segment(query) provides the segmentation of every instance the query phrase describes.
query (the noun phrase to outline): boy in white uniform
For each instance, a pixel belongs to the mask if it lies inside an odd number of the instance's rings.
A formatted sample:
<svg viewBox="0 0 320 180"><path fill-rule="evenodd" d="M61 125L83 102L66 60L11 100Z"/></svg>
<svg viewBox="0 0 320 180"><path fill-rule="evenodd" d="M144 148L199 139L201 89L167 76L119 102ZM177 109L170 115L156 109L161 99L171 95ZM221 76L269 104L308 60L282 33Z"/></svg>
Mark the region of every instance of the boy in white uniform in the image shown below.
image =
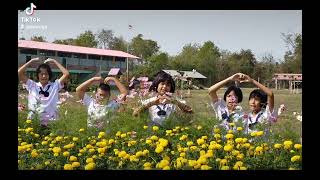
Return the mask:
<svg viewBox="0 0 320 180"><path fill-rule="evenodd" d="M105 120L106 120L106 116L110 111L114 111L115 109L119 108L120 102L125 100L126 94L127 96L127 91L125 87L119 82L119 80L113 77L106 77L104 81L102 77L94 77L86 81L76 88L76 90L78 97L82 100L83 104L87 107L88 111L88 119L87 123L88 127L92 127L100 129L103 128ZM118 88L121 94L119 95L117 99L109 101L110 95L110 86L106 83L113 81ZM95 82L96 82L100 83L94 98L93 98L89 96L85 93L88 87L94 83Z"/></svg>

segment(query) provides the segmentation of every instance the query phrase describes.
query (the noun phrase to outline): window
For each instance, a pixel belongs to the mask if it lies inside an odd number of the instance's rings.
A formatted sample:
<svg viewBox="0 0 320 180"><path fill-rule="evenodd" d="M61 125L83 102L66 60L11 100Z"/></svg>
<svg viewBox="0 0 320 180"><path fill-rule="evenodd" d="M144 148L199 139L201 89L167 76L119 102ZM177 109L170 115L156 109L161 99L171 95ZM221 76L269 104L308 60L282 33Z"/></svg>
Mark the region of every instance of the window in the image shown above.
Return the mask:
<svg viewBox="0 0 320 180"><path fill-rule="evenodd" d="M21 50L20 48L20 53L22 54L26 54L37 55L37 50L35 49L22 48Z"/></svg>
<svg viewBox="0 0 320 180"><path fill-rule="evenodd" d="M59 52L56 54L60 57L71 57L72 55L72 53L63 52Z"/></svg>
<svg viewBox="0 0 320 180"><path fill-rule="evenodd" d="M47 56L55 56L55 51L47 50L40 50L39 53L40 55Z"/></svg>
<svg viewBox="0 0 320 180"><path fill-rule="evenodd" d="M31 56L26 56L26 63L31 60Z"/></svg>
<svg viewBox="0 0 320 180"><path fill-rule="evenodd" d="M74 58L87 59L87 55L85 54L77 53L73 53L73 56Z"/></svg>
<svg viewBox="0 0 320 180"><path fill-rule="evenodd" d="M88 55L88 59L93 59L100 60L100 56L98 55Z"/></svg>

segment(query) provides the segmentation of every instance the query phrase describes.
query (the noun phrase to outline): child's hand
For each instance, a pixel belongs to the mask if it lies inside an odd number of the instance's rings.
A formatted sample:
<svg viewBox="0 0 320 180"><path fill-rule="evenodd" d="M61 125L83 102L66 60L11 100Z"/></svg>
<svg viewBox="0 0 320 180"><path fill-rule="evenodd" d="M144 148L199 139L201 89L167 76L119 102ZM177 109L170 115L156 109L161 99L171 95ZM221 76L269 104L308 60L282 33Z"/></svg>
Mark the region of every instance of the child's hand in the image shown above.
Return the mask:
<svg viewBox="0 0 320 180"><path fill-rule="evenodd" d="M114 77L107 77L104 79L104 83L106 83L106 85L109 81L113 81L114 79Z"/></svg>
<svg viewBox="0 0 320 180"><path fill-rule="evenodd" d="M249 76L245 74L241 74L240 77L240 83L245 82L252 82L252 80Z"/></svg>
<svg viewBox="0 0 320 180"><path fill-rule="evenodd" d="M45 60L44 63L48 63L56 61L55 60L51 58L49 58Z"/></svg>

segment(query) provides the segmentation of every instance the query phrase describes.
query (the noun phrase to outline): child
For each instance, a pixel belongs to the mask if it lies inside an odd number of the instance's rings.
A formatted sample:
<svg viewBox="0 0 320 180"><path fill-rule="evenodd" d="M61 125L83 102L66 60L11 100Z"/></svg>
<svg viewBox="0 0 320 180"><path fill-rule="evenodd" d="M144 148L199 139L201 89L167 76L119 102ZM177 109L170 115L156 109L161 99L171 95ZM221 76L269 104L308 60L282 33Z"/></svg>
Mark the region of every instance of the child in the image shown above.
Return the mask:
<svg viewBox="0 0 320 180"><path fill-rule="evenodd" d="M28 119L33 119L37 113L40 118L40 123L42 127L47 127L49 122L53 121L58 119L57 104L59 100L59 92L67 81L69 74L68 70L63 67L58 61L49 58L45 60L43 64L39 65L36 71L37 76L36 77L39 82L35 82L27 77L25 74L25 69L31 64L35 62L41 62L40 58L33 58L17 70L18 71L19 80L26 84L26 88L29 94L28 97L28 108L29 110ZM64 74L58 79L53 82L49 81L52 79L52 71L50 67L47 63L53 62L62 72Z"/></svg>
<svg viewBox="0 0 320 180"><path fill-rule="evenodd" d="M225 91L223 99L219 98L218 99L217 92L218 90L227 83L231 81L237 81L241 80L238 78L243 74L239 73L237 73L213 85L209 88L209 94L212 100L211 105L216 113L216 117L221 123L220 125L228 130L233 128L231 128L228 123L237 122L243 115L241 106L238 106L238 103L242 102L243 95L241 89L233 85L227 88L227 90Z"/></svg>
<svg viewBox="0 0 320 180"><path fill-rule="evenodd" d="M246 122L246 133L250 133L257 130L256 127L257 124L269 124L272 122L276 122L277 120L277 115L275 110L274 112L274 95L272 91L255 80L249 77L248 75L242 74L240 78L240 83L243 82L248 82L252 83L259 88L252 91L249 96L249 103L250 111L251 111L248 115Z"/></svg>
<svg viewBox="0 0 320 180"><path fill-rule="evenodd" d="M103 82L103 77L93 77L80 85L76 88L76 92L78 96L82 101L84 105L88 108L88 119L87 123L88 127L92 127L100 129L104 126L104 120L109 111L110 110L114 110L118 108L119 108L119 102L124 101L127 94L127 91L125 87L119 81L119 80L113 77L106 77ZM110 83L112 80L118 88L121 94L116 100L109 101L110 95L111 95L110 90L110 86L106 83ZM93 98L89 96L85 93L89 86L93 84L95 82L96 82L100 83L94 98Z"/></svg>
<svg viewBox="0 0 320 180"><path fill-rule="evenodd" d="M175 111L177 106L184 112L192 113L192 108L187 105L173 98L172 98L170 94L175 92L175 85L174 81L170 75L162 71L160 71L156 76L149 89L149 92L155 92L156 96L153 97L142 102L142 105L133 112L133 116L136 116L141 112L147 109L149 110L149 114L152 121L152 124L159 125L161 126L165 120L169 117L171 113Z"/></svg>

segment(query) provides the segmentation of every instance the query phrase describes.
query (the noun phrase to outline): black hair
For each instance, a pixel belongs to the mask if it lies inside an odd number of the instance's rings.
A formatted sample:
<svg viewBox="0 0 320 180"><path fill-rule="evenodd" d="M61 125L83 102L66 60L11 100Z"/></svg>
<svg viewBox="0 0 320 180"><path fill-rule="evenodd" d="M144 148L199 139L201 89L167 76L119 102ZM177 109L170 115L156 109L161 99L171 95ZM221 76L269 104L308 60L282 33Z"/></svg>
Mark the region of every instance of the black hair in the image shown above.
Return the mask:
<svg viewBox="0 0 320 180"><path fill-rule="evenodd" d="M256 89L252 91L249 96L249 100L252 98L256 98L257 96L260 100L260 104L261 108L265 108L267 104L267 94L263 92L263 91L259 89Z"/></svg>
<svg viewBox="0 0 320 180"><path fill-rule="evenodd" d="M52 76L52 72L51 68L48 64L42 63L44 64L41 64L37 67L36 72L36 77L38 81L39 79L39 73L41 72L40 69L43 68L41 69L46 69L48 73L49 77L49 82L51 80Z"/></svg>
<svg viewBox="0 0 320 180"><path fill-rule="evenodd" d="M242 102L243 96L243 94L240 88L233 85L231 86L229 86L225 92L224 95L224 101L226 101L226 97L231 91L235 91L234 92L238 99L238 103Z"/></svg>
<svg viewBox="0 0 320 180"><path fill-rule="evenodd" d="M104 91L110 93L110 86L109 85L104 83L100 83L98 87L99 88Z"/></svg>
<svg viewBox="0 0 320 180"><path fill-rule="evenodd" d="M175 83L171 75L168 74L163 71L161 71L157 73L155 78L152 83L152 84L149 89L150 93L152 91L156 91L157 93L157 90L159 83L163 82L167 82L170 83L171 87L170 93L174 93L175 91Z"/></svg>

